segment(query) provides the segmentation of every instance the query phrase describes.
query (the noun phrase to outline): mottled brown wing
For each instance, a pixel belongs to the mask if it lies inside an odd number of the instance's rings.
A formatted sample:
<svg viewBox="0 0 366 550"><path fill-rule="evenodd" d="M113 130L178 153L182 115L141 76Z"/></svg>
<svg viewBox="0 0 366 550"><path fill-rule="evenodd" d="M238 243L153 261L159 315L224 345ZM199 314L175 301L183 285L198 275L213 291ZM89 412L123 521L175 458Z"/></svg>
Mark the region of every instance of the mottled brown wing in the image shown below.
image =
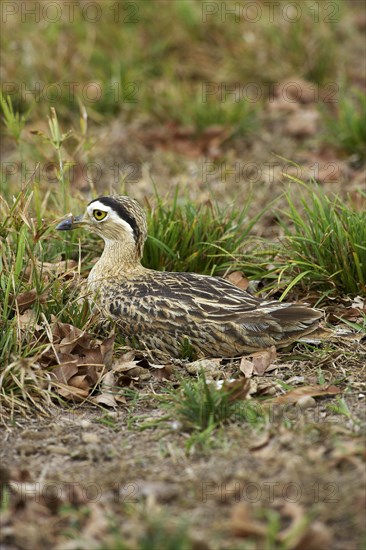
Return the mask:
<svg viewBox="0 0 366 550"><path fill-rule="evenodd" d="M116 301L110 311L118 320L124 332L130 334L144 334L145 340L161 348L165 345L165 340L175 342L183 337L187 337L202 351L206 354L214 353L228 356L248 350L266 347L295 339L299 335L310 332L320 314L304 306L273 301L261 301L223 279L188 273L177 273L145 272L143 277L125 282L119 289L124 298Z"/></svg>
<svg viewBox="0 0 366 550"><path fill-rule="evenodd" d="M190 273L180 273L152 272L151 281L145 274L142 280L133 286L131 298L136 308L149 310L152 317L157 318L175 317L177 321L182 316L193 322L208 321L212 323L235 323L239 325L255 325L254 330L265 330L268 326L277 324L270 314L274 311L289 307L289 304L272 301L268 302L257 299L224 279ZM277 327L278 332L281 332L281 327Z"/></svg>
<svg viewBox="0 0 366 550"><path fill-rule="evenodd" d="M256 310L262 302L224 279L191 273L178 273L154 272L151 280L144 278L146 286L141 279L141 285L136 285L135 289L140 299L155 300L161 307L166 300L166 305L176 309L189 307L192 313L195 309L205 317L208 315L213 318L218 317L222 321L224 316L229 320L238 319L241 314Z"/></svg>

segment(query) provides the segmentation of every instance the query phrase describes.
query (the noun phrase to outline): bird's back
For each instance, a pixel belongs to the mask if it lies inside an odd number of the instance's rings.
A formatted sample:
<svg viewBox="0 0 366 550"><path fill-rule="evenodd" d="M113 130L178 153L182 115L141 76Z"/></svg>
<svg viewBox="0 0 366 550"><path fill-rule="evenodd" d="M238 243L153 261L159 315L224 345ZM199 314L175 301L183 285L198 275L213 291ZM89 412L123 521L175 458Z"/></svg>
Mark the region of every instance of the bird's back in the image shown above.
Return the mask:
<svg viewBox="0 0 366 550"><path fill-rule="evenodd" d="M151 350L158 349L175 357L180 355L182 347L188 342L198 356L222 356L231 357L273 345L280 347L313 331L317 328L321 313L304 305L286 303L275 301L261 301L223 279L190 273L176 273L160 272L144 269L135 274L123 275L104 280L99 286L99 301L103 306L105 313L114 318L126 338L139 341Z"/></svg>

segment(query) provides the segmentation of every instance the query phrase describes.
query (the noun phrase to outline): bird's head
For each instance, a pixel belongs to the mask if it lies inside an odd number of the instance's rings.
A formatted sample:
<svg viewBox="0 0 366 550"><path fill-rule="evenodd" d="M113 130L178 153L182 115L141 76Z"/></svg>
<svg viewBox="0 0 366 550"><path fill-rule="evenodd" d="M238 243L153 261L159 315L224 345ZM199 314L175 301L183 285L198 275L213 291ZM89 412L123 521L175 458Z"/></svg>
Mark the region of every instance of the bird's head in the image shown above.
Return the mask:
<svg viewBox="0 0 366 550"><path fill-rule="evenodd" d="M138 257L141 258L143 250L143 246L147 236L147 226L145 214L138 202L126 196L117 195L99 197L89 203L84 214L80 216L67 218L57 225L56 229L61 230L72 230L80 227L84 227L97 234L103 238L106 243L113 241L123 244L134 245Z"/></svg>

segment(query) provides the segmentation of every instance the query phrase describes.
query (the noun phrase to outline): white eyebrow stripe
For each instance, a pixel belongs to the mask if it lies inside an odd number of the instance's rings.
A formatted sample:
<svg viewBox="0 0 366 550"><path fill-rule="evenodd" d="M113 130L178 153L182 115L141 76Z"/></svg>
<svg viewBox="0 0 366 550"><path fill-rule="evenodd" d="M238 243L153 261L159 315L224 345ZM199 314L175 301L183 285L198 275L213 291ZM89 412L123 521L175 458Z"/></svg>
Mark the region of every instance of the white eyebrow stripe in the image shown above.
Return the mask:
<svg viewBox="0 0 366 550"><path fill-rule="evenodd" d="M111 212L111 208L110 207L105 205L99 201L97 200L94 201L88 205L87 210L90 215L92 214L93 210L100 210L104 212L110 213Z"/></svg>

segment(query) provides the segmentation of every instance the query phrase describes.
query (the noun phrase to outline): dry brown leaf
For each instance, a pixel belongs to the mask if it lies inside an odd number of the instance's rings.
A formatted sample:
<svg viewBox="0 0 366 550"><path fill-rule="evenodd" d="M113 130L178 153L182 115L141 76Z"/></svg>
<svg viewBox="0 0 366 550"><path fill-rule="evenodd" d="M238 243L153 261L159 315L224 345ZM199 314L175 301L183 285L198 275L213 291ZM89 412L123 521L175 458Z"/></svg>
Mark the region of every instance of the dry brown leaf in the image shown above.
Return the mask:
<svg viewBox="0 0 366 550"><path fill-rule="evenodd" d="M105 406L111 408L116 408L117 406L117 402L115 396L111 393L102 393L92 397L91 400L94 403ZM121 403L121 397L123 400L123 396L120 396L118 400L119 400ZM126 402L125 398L122 402L126 404Z"/></svg>
<svg viewBox="0 0 366 550"><path fill-rule="evenodd" d="M249 279L246 278L243 273L239 271L231 272L228 276L224 277L231 282L231 283L240 288L243 290L247 290L247 289L249 285Z"/></svg>
<svg viewBox="0 0 366 550"><path fill-rule="evenodd" d="M122 362L126 362L131 361L135 358L136 354L136 351L134 350L130 350L119 357L119 361Z"/></svg>
<svg viewBox="0 0 366 550"><path fill-rule="evenodd" d="M202 370L205 374L206 378L214 378L221 375L221 371L219 367L220 367L222 360L221 358L214 358L210 359L200 359L192 362L185 365L185 368L189 374L199 374Z"/></svg>
<svg viewBox="0 0 366 550"><path fill-rule="evenodd" d="M84 349L90 348L91 341L91 337L87 335L74 326L69 325L70 330L61 340L57 345L57 350L62 353L70 353L78 346Z"/></svg>
<svg viewBox="0 0 366 550"><path fill-rule="evenodd" d="M137 370L141 368L137 365L138 361L130 361L122 362L122 363L118 360L117 362L113 363L112 367L112 371L116 373L126 373L132 370Z"/></svg>
<svg viewBox="0 0 366 550"><path fill-rule="evenodd" d="M102 354L104 364L107 369L111 368L112 364L113 354L113 348L115 337L115 335L113 335L101 342L100 348L101 356Z"/></svg>
<svg viewBox="0 0 366 550"><path fill-rule="evenodd" d="M43 292L42 294L38 294L36 289L32 289L32 290L24 292L20 294L16 297L16 302L17 308L21 314L23 312L26 310L36 302L37 298L43 304L47 299L48 291Z"/></svg>
<svg viewBox="0 0 366 550"><path fill-rule="evenodd" d="M253 365L254 370L254 374L256 374L260 376L264 374L266 371L272 364L276 358L277 354L275 346L271 346L269 349L258 352L251 354Z"/></svg>
<svg viewBox="0 0 366 550"><path fill-rule="evenodd" d="M41 269L43 274L53 275L51 277L58 276L62 276L63 279L73 278L75 276L76 270L78 266L78 262L74 260L64 260L57 262L39 262L38 264Z"/></svg>
<svg viewBox="0 0 366 550"><path fill-rule="evenodd" d="M113 350L114 335L101 342L96 341L91 335L69 324L57 321L51 326L53 343L52 349L48 349L40 358L41 366L50 367L57 382L55 386L58 393L68 399L85 399L100 381L103 374L111 366ZM54 365L56 360L58 364Z"/></svg>
<svg viewBox="0 0 366 550"><path fill-rule="evenodd" d="M161 380L169 380L173 372L173 365L169 364L154 364L150 363L150 369L153 375L157 378Z"/></svg>
<svg viewBox="0 0 366 550"><path fill-rule="evenodd" d="M302 109L288 116L286 126L286 132L292 136L301 138L306 137L312 136L317 133L318 127L319 113L314 109Z"/></svg>
<svg viewBox="0 0 366 550"><path fill-rule="evenodd" d="M68 384L69 386L73 386L75 388L87 391L90 389L90 385L88 382L86 375L74 375L69 379Z"/></svg>
<svg viewBox="0 0 366 550"><path fill-rule="evenodd" d="M305 532L297 543L293 548L293 550L310 550L327 549L333 547L332 542L332 534L329 528L325 525L319 521L315 521L309 525Z"/></svg>
<svg viewBox="0 0 366 550"><path fill-rule="evenodd" d="M286 501L283 503L281 502L279 506L280 507L281 515L286 517L286 518L290 519L290 524L278 534L278 540L284 540L288 537L295 532L301 532L300 528L304 518L304 511L303 507L294 502Z"/></svg>
<svg viewBox="0 0 366 550"><path fill-rule="evenodd" d="M277 354L275 346L271 346L271 348L253 353L246 357L242 357L239 368L242 373L249 379L253 374L261 376L267 371L276 368L273 364L276 358ZM247 358L251 356L251 360Z"/></svg>
<svg viewBox="0 0 366 550"><path fill-rule="evenodd" d="M76 359L60 365L52 369L52 373L60 383L67 384L70 378L75 375L78 371L77 363Z"/></svg>
<svg viewBox="0 0 366 550"><path fill-rule="evenodd" d="M247 537L252 536L261 538L266 536L267 530L266 526L260 522L252 518L251 511L249 504L245 502L240 502L233 507L231 514L230 527L232 532L234 536L241 537Z"/></svg>
<svg viewBox="0 0 366 550"><path fill-rule="evenodd" d="M17 317L17 324L20 329L23 330L30 327L33 327L33 329L40 330L42 326L38 325L35 325L36 318L36 314L34 310L30 309L27 309L23 314L15 316Z"/></svg>
<svg viewBox="0 0 366 550"><path fill-rule="evenodd" d="M230 392L229 401L243 400L248 398L251 384L249 379L245 378L240 378L240 379L227 382L225 380L222 386L222 389Z"/></svg>
<svg viewBox="0 0 366 550"><path fill-rule="evenodd" d="M60 384L55 388L58 394L62 397L67 400L76 401L83 401L88 397L89 393L89 391L74 387L70 385L62 385Z"/></svg>
<svg viewBox="0 0 366 550"><path fill-rule="evenodd" d="M251 451L257 451L262 449L267 446L270 441L272 436L270 432L268 431L267 431L261 435L250 444L249 449Z"/></svg>
<svg viewBox="0 0 366 550"><path fill-rule="evenodd" d="M290 391L283 395L270 399L265 402L267 404L279 404L296 403L305 396L318 397L322 396L335 395L342 393L341 389L333 385L326 386L314 385L312 386L304 386Z"/></svg>
<svg viewBox="0 0 366 550"><path fill-rule="evenodd" d="M104 405L110 407L115 408L117 405L116 397L114 393L114 389L116 385L114 372L108 371L103 377L101 387L101 393L91 398L92 401L98 404ZM123 402L127 402L123 396L117 396L122 398Z"/></svg>
<svg viewBox="0 0 366 550"><path fill-rule="evenodd" d="M241 358L239 369L245 376L246 378L250 378L252 376L254 368L253 362L244 357Z"/></svg>
<svg viewBox="0 0 366 550"><path fill-rule="evenodd" d="M276 537L279 542L291 540L291 548L298 550L316 550L319 548L330 548L332 538L330 530L326 526L320 522L316 521L304 527L305 512L302 506L293 502L284 502L280 507L281 516L284 516L287 520L290 519L290 525L281 531Z"/></svg>

